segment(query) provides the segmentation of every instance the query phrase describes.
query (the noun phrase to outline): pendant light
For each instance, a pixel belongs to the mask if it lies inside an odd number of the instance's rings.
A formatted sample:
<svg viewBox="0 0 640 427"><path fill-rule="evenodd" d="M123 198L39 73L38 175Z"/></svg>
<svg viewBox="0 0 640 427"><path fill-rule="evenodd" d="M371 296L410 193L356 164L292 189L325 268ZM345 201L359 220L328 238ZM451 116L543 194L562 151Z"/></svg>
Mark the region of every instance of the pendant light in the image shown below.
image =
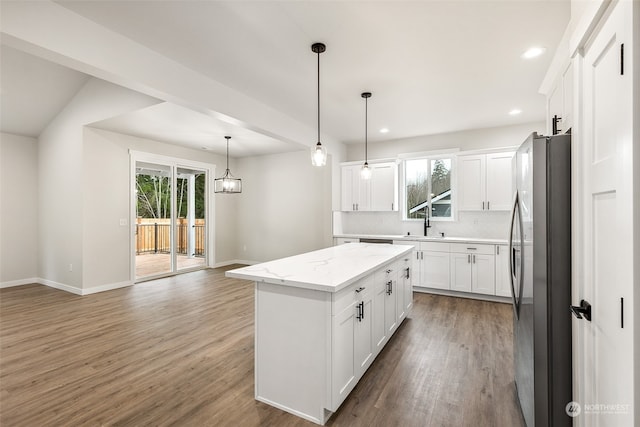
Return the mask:
<svg viewBox="0 0 640 427"><path fill-rule="evenodd" d="M361 94L361 97L365 99L365 161L363 166L361 170L361 178L366 180L371 178L372 171L368 164L368 120L367 122L368 116L368 100L373 94L369 92L365 92Z"/></svg>
<svg viewBox="0 0 640 427"><path fill-rule="evenodd" d="M326 48L325 44L321 43L314 43L311 47L312 51L317 54L317 120L318 124L317 128L318 136L316 146L311 149L312 164L315 166L323 166L326 164L327 154L326 148L321 145L320 138L320 53L325 52Z"/></svg>
<svg viewBox="0 0 640 427"><path fill-rule="evenodd" d="M229 166L229 141L231 138L231 136L225 136L227 145L226 158L227 165L226 170L223 176L214 180L214 193L242 193L242 181L238 178L234 178L230 171Z"/></svg>

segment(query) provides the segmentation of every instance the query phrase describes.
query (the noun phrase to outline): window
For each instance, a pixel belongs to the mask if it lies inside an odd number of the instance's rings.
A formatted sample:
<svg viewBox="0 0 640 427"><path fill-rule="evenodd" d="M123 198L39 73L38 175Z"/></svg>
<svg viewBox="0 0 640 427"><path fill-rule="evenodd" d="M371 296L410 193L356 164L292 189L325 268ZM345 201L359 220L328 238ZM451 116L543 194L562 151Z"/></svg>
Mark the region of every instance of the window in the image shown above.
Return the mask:
<svg viewBox="0 0 640 427"><path fill-rule="evenodd" d="M405 191L405 198L404 219L424 219L427 210L430 206L429 215L432 218L453 219L452 198L452 158L424 158L405 160L404 167Z"/></svg>

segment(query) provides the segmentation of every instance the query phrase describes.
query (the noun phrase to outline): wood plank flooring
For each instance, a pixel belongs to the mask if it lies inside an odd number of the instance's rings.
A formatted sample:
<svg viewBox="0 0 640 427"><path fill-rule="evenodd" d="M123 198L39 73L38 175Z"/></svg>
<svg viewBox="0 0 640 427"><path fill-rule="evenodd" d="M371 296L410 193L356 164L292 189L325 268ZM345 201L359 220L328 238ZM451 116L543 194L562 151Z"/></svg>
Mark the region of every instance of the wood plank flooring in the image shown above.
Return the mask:
<svg viewBox="0 0 640 427"><path fill-rule="evenodd" d="M138 284L132 287L82 297L38 285L0 289L0 426L23 426L309 426L314 424L254 400L253 354L254 336L253 283L224 277L224 269L210 269ZM405 321L348 398L328 422L328 426L524 426L516 401L512 364L512 321L510 305L416 293L412 316Z"/></svg>

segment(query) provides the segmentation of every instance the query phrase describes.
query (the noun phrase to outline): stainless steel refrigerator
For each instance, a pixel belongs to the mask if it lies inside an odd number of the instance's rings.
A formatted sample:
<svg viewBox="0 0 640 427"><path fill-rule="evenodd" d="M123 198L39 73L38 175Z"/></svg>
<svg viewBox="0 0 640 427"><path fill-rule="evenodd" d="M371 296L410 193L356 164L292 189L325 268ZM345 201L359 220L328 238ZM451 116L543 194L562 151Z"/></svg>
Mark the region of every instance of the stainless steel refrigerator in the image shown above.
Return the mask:
<svg viewBox="0 0 640 427"><path fill-rule="evenodd" d="M509 263L513 304L515 384L524 419L528 427L571 426L572 420L564 409L572 399L571 328L570 304L571 300L571 173L570 154L571 138L569 134L546 137L532 133L514 155L515 195L511 218Z"/></svg>

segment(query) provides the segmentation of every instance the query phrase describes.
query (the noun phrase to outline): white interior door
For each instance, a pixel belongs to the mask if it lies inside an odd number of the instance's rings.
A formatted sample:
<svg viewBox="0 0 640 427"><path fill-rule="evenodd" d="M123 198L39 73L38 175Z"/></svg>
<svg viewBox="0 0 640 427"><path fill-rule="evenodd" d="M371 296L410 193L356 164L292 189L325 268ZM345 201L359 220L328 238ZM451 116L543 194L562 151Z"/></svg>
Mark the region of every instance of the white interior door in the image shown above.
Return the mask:
<svg viewBox="0 0 640 427"><path fill-rule="evenodd" d="M574 350L574 399L579 405L574 413L578 426L634 426L633 410L634 394L633 299L634 261L632 236L633 224L633 170L631 122L632 102L631 61L621 64L621 44L632 53L630 33L631 17L631 2L622 1L616 4L615 8L595 37L586 47L583 62L582 94L584 107L581 134L574 144L574 150L579 150L582 187L578 191L580 212L576 213L578 221L578 233L583 235L583 245L573 250L578 257L574 277L573 305L578 305L583 298L592 304L592 321L574 319L573 328L577 346Z"/></svg>

